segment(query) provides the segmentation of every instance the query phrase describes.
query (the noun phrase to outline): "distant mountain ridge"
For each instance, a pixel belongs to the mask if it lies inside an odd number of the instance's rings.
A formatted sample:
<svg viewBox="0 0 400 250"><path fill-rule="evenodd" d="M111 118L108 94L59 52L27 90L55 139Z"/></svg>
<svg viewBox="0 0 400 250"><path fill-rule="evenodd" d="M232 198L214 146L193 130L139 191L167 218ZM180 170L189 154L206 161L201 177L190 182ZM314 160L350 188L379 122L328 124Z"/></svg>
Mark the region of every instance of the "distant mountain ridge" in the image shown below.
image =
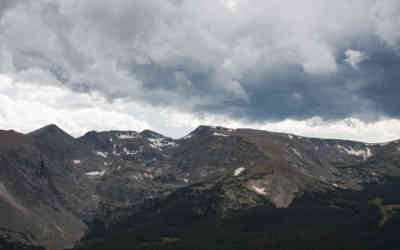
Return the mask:
<svg viewBox="0 0 400 250"><path fill-rule="evenodd" d="M4 238L8 242L22 244L56 250L72 247L85 236L93 231L94 225L106 227L142 211L141 207L150 202L175 203L181 194L188 199L212 199L212 212L223 218L236 211L244 211L266 205L278 208L286 208L305 193L316 192L326 193L347 190L359 191L372 184L386 183L387 179L400 175L400 141L376 144L343 140L310 138L289 134L247 129L231 129L222 127L200 126L187 135L179 139L173 139L152 131L91 131L78 138L74 138L53 124L24 135L14 131L0 131L0 213L3 217L0 221L0 239ZM197 213L202 214L210 210L199 207Z"/></svg>

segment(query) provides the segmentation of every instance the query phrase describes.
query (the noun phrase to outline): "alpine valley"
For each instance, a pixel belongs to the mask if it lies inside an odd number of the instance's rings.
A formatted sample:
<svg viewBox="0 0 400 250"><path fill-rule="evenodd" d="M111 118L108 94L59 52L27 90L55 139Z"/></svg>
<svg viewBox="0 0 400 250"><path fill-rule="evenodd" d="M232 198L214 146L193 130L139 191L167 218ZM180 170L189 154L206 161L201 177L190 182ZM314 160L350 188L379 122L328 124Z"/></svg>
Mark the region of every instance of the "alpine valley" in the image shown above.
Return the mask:
<svg viewBox="0 0 400 250"><path fill-rule="evenodd" d="M400 245L400 194L400 141L376 144L341 140L308 138L295 135L247 129L231 129L220 127L200 126L182 139L172 139L152 131L123 131L89 132L80 138L74 138L55 125L50 125L27 134L10 131L0 131L0 249L94 250L206 249L230 250L235 249L299 249L303 250L338 249L398 249Z"/></svg>

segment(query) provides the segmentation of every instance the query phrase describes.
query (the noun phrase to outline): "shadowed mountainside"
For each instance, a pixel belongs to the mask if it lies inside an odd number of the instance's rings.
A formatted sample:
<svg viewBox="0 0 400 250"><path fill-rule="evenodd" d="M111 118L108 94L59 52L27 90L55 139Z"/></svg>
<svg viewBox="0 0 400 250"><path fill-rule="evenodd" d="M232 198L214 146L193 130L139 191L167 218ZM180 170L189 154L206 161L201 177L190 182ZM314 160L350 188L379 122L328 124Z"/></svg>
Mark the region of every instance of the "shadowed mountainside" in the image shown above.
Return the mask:
<svg viewBox="0 0 400 250"><path fill-rule="evenodd" d="M107 236L110 228L132 230L132 218L159 218L152 210L174 215L177 221L186 216L200 218L195 227L208 221L214 222L228 218L235 214L245 213L263 207L272 213L278 208L292 208L300 198L309 193L332 194L347 192L364 193L369 185L387 185L389 177L400 175L400 146L398 141L381 144L371 144L351 141L308 138L287 134L247 129L231 129L220 127L201 126L183 138L175 140L149 130L141 131L112 131L100 132L92 131L79 138L74 138L55 125L50 125L28 134L23 134L13 131L0 131L0 236L9 244L22 244L44 247L51 250L70 248L86 235L88 239ZM143 226L152 224L142 220ZM161 223L160 228L169 228ZM188 206L191 212L185 211Z"/></svg>

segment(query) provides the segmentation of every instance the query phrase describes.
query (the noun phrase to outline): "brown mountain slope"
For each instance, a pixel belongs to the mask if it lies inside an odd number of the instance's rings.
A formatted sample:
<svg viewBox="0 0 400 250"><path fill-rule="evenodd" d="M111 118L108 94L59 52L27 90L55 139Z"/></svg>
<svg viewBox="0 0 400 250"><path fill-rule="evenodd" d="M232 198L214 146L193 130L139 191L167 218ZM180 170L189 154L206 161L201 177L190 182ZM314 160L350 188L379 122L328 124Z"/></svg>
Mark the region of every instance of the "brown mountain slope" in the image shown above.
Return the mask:
<svg viewBox="0 0 400 250"><path fill-rule="evenodd" d="M307 138L294 135L256 130L201 126L183 138L175 140L148 130L142 132L124 131L89 132L85 136L75 139L53 124L26 135L11 131L0 131L0 231L10 239L31 245L41 245L51 249L61 249L72 245L83 236L94 220L105 224L119 216L116 212L122 210L132 213L147 201L167 198L180 190L186 190L190 197L209 196L216 201L215 208L222 217L230 211L246 209L267 204L277 207L288 207L300 195L306 192L344 190L361 190L366 184L383 182L385 176L399 174L400 153L397 141L385 144L371 144L350 141Z"/></svg>

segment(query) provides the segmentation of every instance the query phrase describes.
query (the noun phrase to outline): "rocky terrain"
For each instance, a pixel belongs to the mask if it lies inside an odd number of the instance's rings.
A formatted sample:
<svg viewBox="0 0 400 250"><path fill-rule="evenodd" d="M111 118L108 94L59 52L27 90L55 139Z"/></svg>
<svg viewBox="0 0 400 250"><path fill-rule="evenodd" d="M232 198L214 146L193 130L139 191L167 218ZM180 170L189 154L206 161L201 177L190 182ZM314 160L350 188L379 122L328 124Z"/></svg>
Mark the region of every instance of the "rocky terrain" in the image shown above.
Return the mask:
<svg viewBox="0 0 400 250"><path fill-rule="evenodd" d="M295 207L308 193L364 192L370 185L384 185L391 178L400 175L400 140L381 144L371 144L351 141L308 138L295 135L247 129L232 129L217 127L200 126L185 137L175 140L152 131L112 131L100 132L92 131L79 138L73 138L55 125L50 125L27 134L23 134L13 131L0 131L0 224L0 249L12 249L11 246L24 246L34 249L42 247L51 250L71 248L86 236L86 240L102 237L112 229L131 228L139 223L137 218L156 218L165 212L185 219L186 210L179 210L179 207L190 207L190 216L203 216L211 214L217 218L231 218L233 214L263 207L278 209ZM174 242L173 238L163 239Z"/></svg>

